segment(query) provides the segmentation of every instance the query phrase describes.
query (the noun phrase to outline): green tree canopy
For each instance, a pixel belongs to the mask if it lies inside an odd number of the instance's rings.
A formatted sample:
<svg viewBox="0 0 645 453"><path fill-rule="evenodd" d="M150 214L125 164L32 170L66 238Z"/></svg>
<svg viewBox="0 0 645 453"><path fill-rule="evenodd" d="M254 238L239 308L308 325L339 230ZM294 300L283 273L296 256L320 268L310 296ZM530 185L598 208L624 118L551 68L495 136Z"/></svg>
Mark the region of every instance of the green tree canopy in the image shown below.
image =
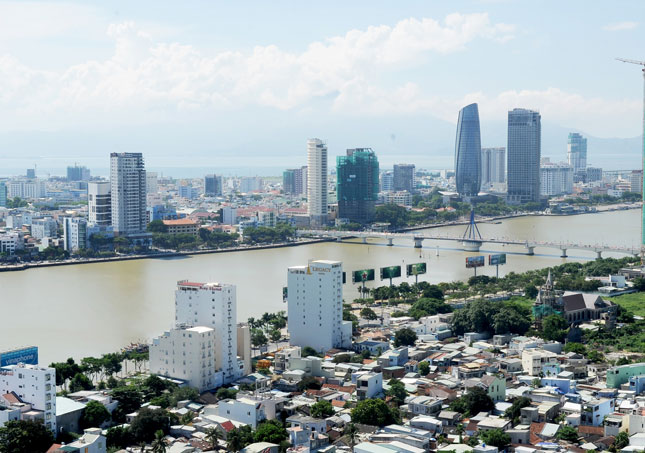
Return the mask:
<svg viewBox="0 0 645 453"><path fill-rule="evenodd" d="M163 409L151 409L147 407L144 407L139 410L137 415L132 421L130 427L132 434L137 441L151 442L155 437L155 433L160 430L166 435L170 429L170 418L168 413Z"/></svg>
<svg viewBox="0 0 645 453"><path fill-rule="evenodd" d="M544 339L550 341L563 342L567 333L568 323L565 318L560 315L554 314L545 317L542 321L542 330L540 334Z"/></svg>
<svg viewBox="0 0 645 453"><path fill-rule="evenodd" d="M406 390L405 391L405 386L400 380L396 379L391 379L388 383L389 387L386 392L386 395L392 397L393 401L395 401L397 405L402 405L404 402L408 394Z"/></svg>
<svg viewBox="0 0 645 453"><path fill-rule="evenodd" d="M321 400L311 405L311 416L317 418L325 418L333 415L334 411L332 404L326 400Z"/></svg>
<svg viewBox="0 0 645 453"><path fill-rule="evenodd" d="M258 425L253 438L255 442L266 442L278 444L285 440L289 437L286 430L278 420L268 420Z"/></svg>
<svg viewBox="0 0 645 453"><path fill-rule="evenodd" d="M503 450L506 446L510 444L511 440L510 436L500 429L493 429L480 432L480 437L486 444L494 446L501 450Z"/></svg>
<svg viewBox="0 0 645 453"><path fill-rule="evenodd" d="M40 421L22 420L7 421L0 429L0 453L24 453L45 452L52 444L54 440L52 432Z"/></svg>
<svg viewBox="0 0 645 453"><path fill-rule="evenodd" d="M419 361L418 368L419 373L421 376L425 376L429 373L430 369L430 366L428 362L426 361L421 361L420 363Z"/></svg>
<svg viewBox="0 0 645 453"><path fill-rule="evenodd" d="M404 328L397 331L396 330L394 342L395 347L406 346L411 346L415 344L417 337L416 333L410 328Z"/></svg>
<svg viewBox="0 0 645 453"><path fill-rule="evenodd" d="M579 438L579 434L576 428L568 425L562 425L555 436L559 439L574 443L577 443Z"/></svg>
<svg viewBox="0 0 645 453"><path fill-rule="evenodd" d="M79 421L81 429L96 427L100 428L102 424L110 419L110 414L103 404L96 401L89 401L86 405Z"/></svg>
<svg viewBox="0 0 645 453"><path fill-rule="evenodd" d="M368 399L358 402L357 406L351 411L352 422L357 423L376 426L383 426L399 422L399 416L398 411L389 407L382 399Z"/></svg>
<svg viewBox="0 0 645 453"><path fill-rule="evenodd" d="M493 410L495 406L494 401L489 396L486 391L479 387L471 387L465 395L453 401L450 405L451 410L458 412L467 416L477 415L480 412L485 412Z"/></svg>

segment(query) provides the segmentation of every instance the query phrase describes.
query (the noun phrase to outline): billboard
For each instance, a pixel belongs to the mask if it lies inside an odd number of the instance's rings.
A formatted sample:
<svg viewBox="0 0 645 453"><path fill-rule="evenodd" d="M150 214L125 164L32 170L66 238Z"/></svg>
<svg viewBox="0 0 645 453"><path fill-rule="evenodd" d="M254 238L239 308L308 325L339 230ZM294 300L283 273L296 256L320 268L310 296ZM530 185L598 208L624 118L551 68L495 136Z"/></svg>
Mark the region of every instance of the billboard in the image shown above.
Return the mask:
<svg viewBox="0 0 645 453"><path fill-rule="evenodd" d="M483 255L481 256L466 257L466 268L470 268L483 267L485 264L485 258Z"/></svg>
<svg viewBox="0 0 645 453"><path fill-rule="evenodd" d="M406 276L414 276L424 274L428 271L427 270L426 263L416 263L414 264L408 264L406 267Z"/></svg>
<svg viewBox="0 0 645 453"><path fill-rule="evenodd" d="M497 254L493 255L489 255L488 265L501 265L506 264L506 254Z"/></svg>
<svg viewBox="0 0 645 453"><path fill-rule="evenodd" d="M380 278L381 280L401 277L401 266L388 266L390 267L386 267L380 268Z"/></svg>
<svg viewBox="0 0 645 453"><path fill-rule="evenodd" d="M375 280L375 273L374 269L366 269L362 270L352 271L352 283L358 283Z"/></svg>
<svg viewBox="0 0 645 453"><path fill-rule="evenodd" d="M0 367L22 363L34 365L38 365L38 348L34 346L29 347L11 350L0 352Z"/></svg>

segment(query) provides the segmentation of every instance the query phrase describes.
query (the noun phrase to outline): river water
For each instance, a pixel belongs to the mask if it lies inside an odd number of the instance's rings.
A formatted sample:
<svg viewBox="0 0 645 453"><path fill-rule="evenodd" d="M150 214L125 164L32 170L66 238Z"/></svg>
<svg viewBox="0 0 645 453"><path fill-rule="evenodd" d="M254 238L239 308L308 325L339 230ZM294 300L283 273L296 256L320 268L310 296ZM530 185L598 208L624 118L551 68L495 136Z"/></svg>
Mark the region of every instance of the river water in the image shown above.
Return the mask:
<svg viewBox="0 0 645 453"><path fill-rule="evenodd" d="M178 280L225 282L237 285L238 320L288 308L282 300L282 287L286 285L287 267L305 264L311 259L341 260L349 278L345 288L345 300L358 297L357 286L351 284L350 271L376 267L376 285L387 284L378 280L378 267L423 262L427 263L428 273L419 278L433 283L466 279L474 274L472 269L465 269L465 257L477 254L459 250L457 241L425 241L422 249L414 249L412 241L400 239L391 248L375 240L368 243L324 243L293 247L203 255L168 259L152 259L43 268L0 273L0 350L33 344L40 348L40 362L46 364L72 356L78 358L115 351L134 341L147 341L172 326L174 314L174 290ZM640 209L562 217L537 216L509 219L497 224L479 224L482 236L521 240L554 241L629 246L638 245L640 235ZM560 264L567 261L582 261L595 258L595 253L570 250L568 258L562 260L558 249L537 248L534 256L527 256L524 247L485 245L480 254L507 252L507 265L499 267L500 276L510 271L517 272ZM465 226L435 228L432 233L462 235ZM495 275L495 267L486 267L478 269L478 274Z"/></svg>

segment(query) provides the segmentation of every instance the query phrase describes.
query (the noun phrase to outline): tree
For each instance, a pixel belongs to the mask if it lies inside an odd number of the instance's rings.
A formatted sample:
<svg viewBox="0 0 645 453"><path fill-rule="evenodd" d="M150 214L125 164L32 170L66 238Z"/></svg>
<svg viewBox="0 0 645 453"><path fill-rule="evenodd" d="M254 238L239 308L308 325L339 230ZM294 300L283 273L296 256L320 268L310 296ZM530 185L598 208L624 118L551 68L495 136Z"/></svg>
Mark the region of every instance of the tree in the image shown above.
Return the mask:
<svg viewBox="0 0 645 453"><path fill-rule="evenodd" d="M319 356L318 351L317 351L313 348L309 346L305 346L302 350L302 355L303 357L307 357L312 356L317 357Z"/></svg>
<svg viewBox="0 0 645 453"><path fill-rule="evenodd" d="M376 313L372 309L368 307L365 307L361 309L360 314L361 317L368 320L375 320L378 318Z"/></svg>
<svg viewBox="0 0 645 453"><path fill-rule="evenodd" d="M358 402L357 406L351 411L352 422L362 424L377 426L383 426L399 422L399 416L398 411L391 409L382 399L367 399L362 401Z"/></svg>
<svg viewBox="0 0 645 453"><path fill-rule="evenodd" d="M71 379L77 374L82 372L81 367L77 364L75 362L73 358L68 358L66 362L51 363L50 366L56 370L56 385L59 386L66 387L66 382Z"/></svg>
<svg viewBox="0 0 645 453"><path fill-rule="evenodd" d="M511 440L510 436L502 430L497 428L498 429L494 429L480 432L480 437L486 444L494 446L501 450L505 447L510 444Z"/></svg>
<svg viewBox="0 0 645 453"><path fill-rule="evenodd" d="M494 402L482 388L478 387L472 387L465 395L453 401L450 405L451 410L458 412L465 415L474 415L480 412L485 412L493 410L495 406Z"/></svg>
<svg viewBox="0 0 645 453"><path fill-rule="evenodd" d="M166 453L167 449L167 445L165 439L165 433L161 430L155 431L155 437L151 445L152 449L152 453Z"/></svg>
<svg viewBox="0 0 645 453"><path fill-rule="evenodd" d="M226 388L222 387L217 390L216 395L216 396L218 400L231 399L235 399L237 392L237 390L233 388Z"/></svg>
<svg viewBox="0 0 645 453"><path fill-rule="evenodd" d="M205 433L207 435L203 438L212 445L211 446L211 447L214 451L217 447L218 445L218 441L222 436L222 434L219 430L215 428L208 428Z"/></svg>
<svg viewBox="0 0 645 453"><path fill-rule="evenodd" d="M594 349L588 352L587 357L588 360L593 363L599 363L604 362L605 358L603 354L599 351Z"/></svg>
<svg viewBox="0 0 645 453"><path fill-rule="evenodd" d="M266 442L278 444L289 437L288 433L281 423L277 420L269 420L258 425L253 438L255 442Z"/></svg>
<svg viewBox="0 0 645 453"><path fill-rule="evenodd" d="M587 352L586 348L583 344L575 342L567 342L564 347L564 352L571 352L577 354L583 355L584 356Z"/></svg>
<svg viewBox="0 0 645 453"><path fill-rule="evenodd" d="M84 390L90 390L94 388L94 387L91 381L85 374L81 373L77 373L72 380L69 387L71 392L76 392Z"/></svg>
<svg viewBox="0 0 645 453"><path fill-rule="evenodd" d="M624 448L629 445L629 435L628 433L623 431L617 434L613 443L610 448L610 451L614 452L622 450Z"/></svg>
<svg viewBox="0 0 645 453"><path fill-rule="evenodd" d="M105 422L110 419L110 414L103 404L96 401L89 401L85 407L79 421L81 429L96 427L100 427Z"/></svg>
<svg viewBox="0 0 645 453"><path fill-rule="evenodd" d="M252 430L249 425L245 425L238 428L233 429L227 433L227 449L233 452L237 452L239 451L248 445L254 442Z"/></svg>
<svg viewBox="0 0 645 453"><path fill-rule="evenodd" d="M155 438L155 433L160 430L166 435L170 429L170 418L167 412L163 409L151 409L147 407L139 409L137 416L132 420L130 428L135 440L149 442Z"/></svg>
<svg viewBox="0 0 645 453"><path fill-rule="evenodd" d="M349 436L350 442L350 448L353 452L353 449L356 443L356 439L358 431L358 430L353 422L347 424L344 430L343 434Z"/></svg>
<svg viewBox="0 0 645 453"><path fill-rule="evenodd" d="M21 420L8 421L0 429L0 452L5 453L23 453L44 452L50 447L54 440L52 433L41 421Z"/></svg>
<svg viewBox="0 0 645 453"><path fill-rule="evenodd" d="M522 408L526 407L531 405L531 401L530 398L525 397L521 397L513 400L511 406L512 407L507 408L504 415L511 420L514 420L520 417Z"/></svg>
<svg viewBox="0 0 645 453"><path fill-rule="evenodd" d="M393 401L395 401L397 405L402 405L404 402L408 394L406 390L405 391L405 386L400 380L396 379L391 379L388 383L389 387L386 392L386 395L392 397Z"/></svg>
<svg viewBox="0 0 645 453"><path fill-rule="evenodd" d="M416 301L409 310L409 315L418 320L420 318L426 316L433 316L440 313L448 313L452 311L452 308L442 300L424 297Z"/></svg>
<svg viewBox="0 0 645 453"><path fill-rule="evenodd" d="M277 329L272 329L269 333L270 338L272 342L277 342L281 339L282 335L280 331Z"/></svg>
<svg viewBox="0 0 645 453"><path fill-rule="evenodd" d="M579 438L578 432L576 428L568 425L562 425L558 431L556 435L558 439L567 441L573 443L577 443Z"/></svg>
<svg viewBox="0 0 645 453"><path fill-rule="evenodd" d="M417 337L416 333L410 328L405 328L398 330L395 334L394 345L395 347L406 346L411 346L415 344Z"/></svg>
<svg viewBox="0 0 645 453"><path fill-rule="evenodd" d="M107 447L112 448L123 449L131 445L135 442L129 427L117 426L108 429L106 435L107 443Z"/></svg>
<svg viewBox="0 0 645 453"><path fill-rule="evenodd" d="M334 412L333 406L329 401L325 400L321 400L311 405L311 416L317 418L325 418L331 416Z"/></svg>
<svg viewBox="0 0 645 453"><path fill-rule="evenodd" d="M162 220L152 220L147 226L147 231L153 233L167 233L168 231L168 227L164 224Z"/></svg>
<svg viewBox="0 0 645 453"><path fill-rule="evenodd" d="M298 387L299 391L303 391L307 389L309 389L320 390L322 386L321 384L315 377L311 376L304 376L298 383Z"/></svg>
<svg viewBox="0 0 645 453"><path fill-rule="evenodd" d="M541 336L546 340L550 341L563 342L566 336L566 331L568 327L568 323L565 318L560 315L554 314L545 317L542 322L542 329Z"/></svg>
<svg viewBox="0 0 645 453"><path fill-rule="evenodd" d="M525 297L530 299L534 299L537 297L538 293L538 289L533 285L527 285L524 290L525 296Z"/></svg>
<svg viewBox="0 0 645 453"><path fill-rule="evenodd" d="M430 371L430 367L429 363L425 361L421 361L418 366L418 370L420 375L422 376L426 376L429 372Z"/></svg>
<svg viewBox="0 0 645 453"><path fill-rule="evenodd" d="M258 347L262 346L267 344L268 341L263 331L259 329L253 329L251 336L251 339L253 346Z"/></svg>
<svg viewBox="0 0 645 453"><path fill-rule="evenodd" d="M139 409L143 401L140 391L136 387L130 386L125 387L120 387L113 389L111 394L113 399L119 403L112 415L114 421L121 422L125 420L125 415L133 412Z"/></svg>

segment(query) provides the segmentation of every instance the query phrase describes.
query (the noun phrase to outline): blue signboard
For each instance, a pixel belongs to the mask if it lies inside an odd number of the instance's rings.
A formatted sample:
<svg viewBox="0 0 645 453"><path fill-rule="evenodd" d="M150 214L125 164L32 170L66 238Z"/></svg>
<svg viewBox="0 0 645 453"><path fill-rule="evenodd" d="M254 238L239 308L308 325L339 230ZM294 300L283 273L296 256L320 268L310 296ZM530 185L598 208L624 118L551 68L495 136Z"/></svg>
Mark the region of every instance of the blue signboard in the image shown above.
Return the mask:
<svg viewBox="0 0 645 453"><path fill-rule="evenodd" d="M38 348L34 346L30 347L6 351L0 352L0 367L11 365L15 365L19 363L34 365L38 365Z"/></svg>

